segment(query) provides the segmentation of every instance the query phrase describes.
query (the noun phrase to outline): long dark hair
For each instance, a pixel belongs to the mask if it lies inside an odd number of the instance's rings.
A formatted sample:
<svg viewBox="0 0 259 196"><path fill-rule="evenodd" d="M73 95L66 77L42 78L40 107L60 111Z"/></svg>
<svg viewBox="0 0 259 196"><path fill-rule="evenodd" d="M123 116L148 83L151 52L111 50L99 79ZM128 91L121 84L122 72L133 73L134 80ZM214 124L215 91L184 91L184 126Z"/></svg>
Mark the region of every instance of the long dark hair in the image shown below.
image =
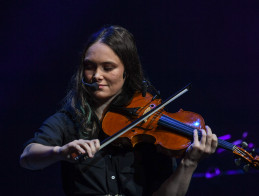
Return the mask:
<svg viewBox="0 0 259 196"><path fill-rule="evenodd" d="M96 130L97 123L95 118L93 106L94 102L89 90L86 86L82 84L82 80L84 76L84 60L86 52L90 46L97 42L100 42L110 47L120 59L124 65L125 71L125 75L126 79L123 87L121 95L128 95L132 96L135 91L141 91L142 86L142 82L144 78L142 68L138 54L137 49L133 35L129 31L124 28L120 26L109 26L101 29L97 32L91 35L89 39L83 52L82 59L81 63L72 78L71 87L67 95L64 100L63 110L69 108L73 111L74 117L76 121L80 128L81 136L85 138L89 138L93 135L93 131ZM117 98L117 103L119 100Z"/></svg>

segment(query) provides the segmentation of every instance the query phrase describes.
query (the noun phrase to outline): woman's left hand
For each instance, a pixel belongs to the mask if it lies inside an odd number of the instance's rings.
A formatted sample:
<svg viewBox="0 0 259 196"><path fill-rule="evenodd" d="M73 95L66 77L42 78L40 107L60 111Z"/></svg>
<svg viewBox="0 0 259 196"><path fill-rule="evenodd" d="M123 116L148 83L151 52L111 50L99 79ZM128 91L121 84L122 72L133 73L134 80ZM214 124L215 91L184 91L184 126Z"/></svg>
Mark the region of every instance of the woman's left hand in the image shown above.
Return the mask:
<svg viewBox="0 0 259 196"><path fill-rule="evenodd" d="M197 165L200 159L207 155L211 154L215 152L218 144L218 140L216 135L212 133L212 132L209 126L205 126L206 130L203 129L201 130L202 134L200 141L198 135L197 130L194 130L193 141L193 143L189 146L183 159L183 160L193 164Z"/></svg>

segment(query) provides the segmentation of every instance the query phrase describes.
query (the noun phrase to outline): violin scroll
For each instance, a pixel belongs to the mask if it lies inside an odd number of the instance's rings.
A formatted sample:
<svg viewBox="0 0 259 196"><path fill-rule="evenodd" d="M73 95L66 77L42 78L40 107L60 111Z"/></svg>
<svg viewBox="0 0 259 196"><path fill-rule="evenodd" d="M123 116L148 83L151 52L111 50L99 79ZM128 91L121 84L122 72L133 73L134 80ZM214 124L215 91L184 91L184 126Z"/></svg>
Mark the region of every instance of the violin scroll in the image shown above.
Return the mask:
<svg viewBox="0 0 259 196"><path fill-rule="evenodd" d="M259 156L257 155L253 156L253 155L242 148L235 146L234 147L233 153L238 157L235 161L235 162L238 167L241 163L241 160L245 162L247 164L243 167L244 171L248 171L249 168L252 167L256 169L259 169Z"/></svg>

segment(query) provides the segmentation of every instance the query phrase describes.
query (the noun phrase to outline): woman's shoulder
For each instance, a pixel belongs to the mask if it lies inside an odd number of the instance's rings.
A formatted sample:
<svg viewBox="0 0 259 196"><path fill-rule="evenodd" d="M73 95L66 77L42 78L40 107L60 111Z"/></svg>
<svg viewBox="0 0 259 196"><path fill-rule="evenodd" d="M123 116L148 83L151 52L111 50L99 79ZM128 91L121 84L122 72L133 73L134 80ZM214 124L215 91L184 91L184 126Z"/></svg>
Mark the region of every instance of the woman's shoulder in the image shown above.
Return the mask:
<svg viewBox="0 0 259 196"><path fill-rule="evenodd" d="M70 119L72 120L72 116L70 116L70 114L68 112L64 111L58 111L56 112L47 118L45 121L61 121L65 120Z"/></svg>
<svg viewBox="0 0 259 196"><path fill-rule="evenodd" d="M72 115L69 111L65 110L62 110L58 111L53 114L46 119L43 123L43 125L49 125L64 126L68 126L70 124L74 124L74 120L73 113Z"/></svg>

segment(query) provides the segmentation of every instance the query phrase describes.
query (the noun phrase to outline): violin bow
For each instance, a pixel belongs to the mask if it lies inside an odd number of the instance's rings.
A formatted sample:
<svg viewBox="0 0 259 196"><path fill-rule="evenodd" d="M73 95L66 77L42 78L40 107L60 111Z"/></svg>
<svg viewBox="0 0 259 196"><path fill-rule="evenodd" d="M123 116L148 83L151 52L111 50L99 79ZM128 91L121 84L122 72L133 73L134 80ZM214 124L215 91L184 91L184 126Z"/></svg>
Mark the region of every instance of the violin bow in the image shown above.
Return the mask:
<svg viewBox="0 0 259 196"><path fill-rule="evenodd" d="M173 101L178 98L185 93L188 92L191 85L192 84L189 84L187 85L176 93L160 104L151 110L134 121L128 125L111 136L107 138L101 142L100 149L104 148L106 146L115 140L119 137L133 128L148 118L159 110L161 109Z"/></svg>
<svg viewBox="0 0 259 196"><path fill-rule="evenodd" d="M178 98L182 95L189 91L191 84L189 84L187 85L176 93L160 104L154 108L137 119L125 127L109 137L102 141L101 142L100 147L99 151L100 150L118 138L122 135L130 130L148 118L159 110ZM81 154L78 156L74 157L74 160L82 160L88 157L87 154Z"/></svg>

